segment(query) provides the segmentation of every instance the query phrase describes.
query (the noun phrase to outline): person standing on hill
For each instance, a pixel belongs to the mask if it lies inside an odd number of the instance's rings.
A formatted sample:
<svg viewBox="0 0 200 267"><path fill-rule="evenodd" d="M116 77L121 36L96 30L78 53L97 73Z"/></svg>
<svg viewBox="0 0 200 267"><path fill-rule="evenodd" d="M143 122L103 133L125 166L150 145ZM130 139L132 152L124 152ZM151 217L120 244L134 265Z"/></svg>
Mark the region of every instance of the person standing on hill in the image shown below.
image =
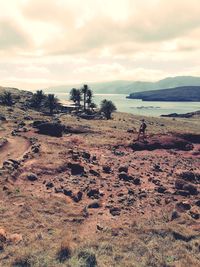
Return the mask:
<svg viewBox="0 0 200 267"><path fill-rule="evenodd" d="M143 140L143 142L146 136L145 134L147 126L144 119L141 120L141 125L140 126L137 140L139 141L140 137L141 133L142 134Z"/></svg>

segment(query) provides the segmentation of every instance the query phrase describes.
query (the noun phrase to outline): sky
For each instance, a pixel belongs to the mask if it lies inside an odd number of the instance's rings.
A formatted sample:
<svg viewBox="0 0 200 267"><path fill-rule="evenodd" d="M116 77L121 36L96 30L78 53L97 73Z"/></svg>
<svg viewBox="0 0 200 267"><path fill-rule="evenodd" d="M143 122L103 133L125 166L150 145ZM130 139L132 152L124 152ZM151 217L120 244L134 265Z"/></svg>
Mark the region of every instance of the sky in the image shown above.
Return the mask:
<svg viewBox="0 0 200 267"><path fill-rule="evenodd" d="M131 80L154 81L171 76L185 75L200 76L200 0L65 0L0 0L0 85L29 89L38 89L59 85L118 80Z"/></svg>

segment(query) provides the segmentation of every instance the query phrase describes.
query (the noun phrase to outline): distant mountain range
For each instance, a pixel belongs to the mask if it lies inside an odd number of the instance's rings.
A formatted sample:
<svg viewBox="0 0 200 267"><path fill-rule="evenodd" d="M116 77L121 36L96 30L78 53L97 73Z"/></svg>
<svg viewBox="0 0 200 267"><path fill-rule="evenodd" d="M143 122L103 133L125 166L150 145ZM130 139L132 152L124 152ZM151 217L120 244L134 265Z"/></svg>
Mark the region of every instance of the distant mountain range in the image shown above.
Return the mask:
<svg viewBox="0 0 200 267"><path fill-rule="evenodd" d="M128 98L135 99L141 99L144 101L200 101L200 86L181 86L183 87L170 88L172 89L155 90L132 93L130 94Z"/></svg>
<svg viewBox="0 0 200 267"><path fill-rule="evenodd" d="M186 76L178 76L174 77L170 77L160 80L156 82L152 82L132 81L120 81L122 80L117 81L103 82L92 83L88 83L89 87L93 90L94 93L99 94L126 94L128 95L135 92L140 92L144 91L164 89L185 86L200 86L200 77ZM51 93L49 92L56 93L65 93L69 92L72 88L79 88L83 85L81 84L73 84L69 85L56 86L43 90L45 91Z"/></svg>

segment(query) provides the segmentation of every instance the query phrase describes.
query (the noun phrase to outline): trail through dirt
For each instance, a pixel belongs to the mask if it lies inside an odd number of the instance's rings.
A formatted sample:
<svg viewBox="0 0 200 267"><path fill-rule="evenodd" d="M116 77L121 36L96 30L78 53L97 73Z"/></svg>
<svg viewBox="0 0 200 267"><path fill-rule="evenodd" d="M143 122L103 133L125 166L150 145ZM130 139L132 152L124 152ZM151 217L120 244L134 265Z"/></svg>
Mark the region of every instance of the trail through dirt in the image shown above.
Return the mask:
<svg viewBox="0 0 200 267"><path fill-rule="evenodd" d="M28 149L30 145L29 141L22 137L10 137L6 140L8 140L7 144L4 145L0 150L0 166L2 166L3 162L9 158L16 159L17 159L23 155Z"/></svg>

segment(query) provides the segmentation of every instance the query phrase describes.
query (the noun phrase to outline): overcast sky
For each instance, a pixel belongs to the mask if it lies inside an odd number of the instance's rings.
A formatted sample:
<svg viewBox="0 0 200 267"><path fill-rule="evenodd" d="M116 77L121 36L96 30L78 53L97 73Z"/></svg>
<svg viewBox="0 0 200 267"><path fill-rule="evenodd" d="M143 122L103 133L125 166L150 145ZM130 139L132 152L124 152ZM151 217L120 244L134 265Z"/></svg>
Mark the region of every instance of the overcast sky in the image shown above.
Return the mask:
<svg viewBox="0 0 200 267"><path fill-rule="evenodd" d="M86 83L92 81L131 80L158 80L168 76L187 75L200 76L200 0L0 0L0 85L18 87L26 89L44 88L50 86L75 83Z"/></svg>

